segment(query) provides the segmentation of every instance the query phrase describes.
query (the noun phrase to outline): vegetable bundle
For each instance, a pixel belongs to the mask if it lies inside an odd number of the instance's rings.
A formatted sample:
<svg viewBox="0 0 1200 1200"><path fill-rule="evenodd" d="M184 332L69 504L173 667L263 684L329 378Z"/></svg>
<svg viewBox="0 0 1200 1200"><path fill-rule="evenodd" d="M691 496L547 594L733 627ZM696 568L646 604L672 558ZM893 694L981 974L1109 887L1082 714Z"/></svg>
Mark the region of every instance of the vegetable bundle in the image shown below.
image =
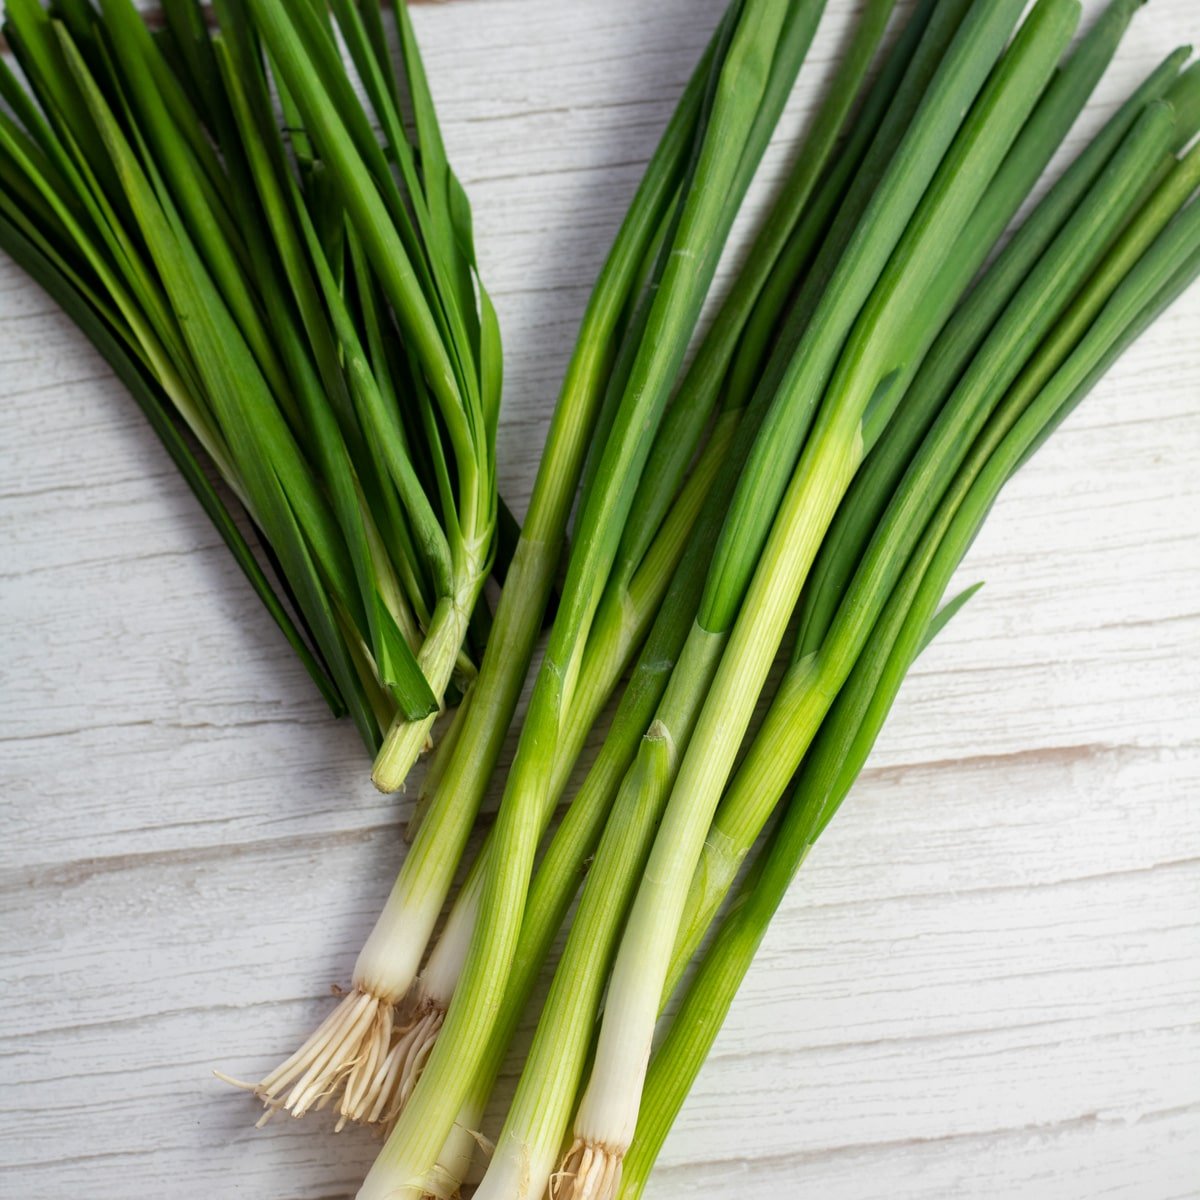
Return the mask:
<svg viewBox="0 0 1200 1200"><path fill-rule="evenodd" d="M383 738L373 777L384 790L399 788L456 673L466 695L424 778L413 843L341 1001L293 1056L252 1087L270 1115L325 1108L389 1134L360 1200L453 1195L468 1176L495 1081L560 930L569 925L516 1090L476 1196L602 1200L637 1197L787 887L852 787L913 660L973 595L942 596L1001 489L1129 345L1200 273L1200 70L1181 48L1144 79L1014 229L1013 224L1115 54L1140 0L1112 0L1078 40L1079 0L986 0L922 0L897 21L894 0L867 0L826 93L710 324L697 333L724 246L821 20L826 0L731 0L648 166L589 301L493 620L471 622L494 545L499 348L495 317L475 273L467 204L447 164L406 12L397 10L398 80L377 3L253 0L219 0L213 36L190 3L167 3L167 29L151 38L122 0L63 4L54 23L25 0L10 6L10 37L42 111L5 75L16 120L0 124L0 237L73 313L134 391L250 573L254 561L174 423L179 414L266 538L305 632L295 629L260 571L251 577L328 692L344 697L370 741ZM463 855L528 675L533 689L495 823L469 867ZM572 792L572 772L607 706L613 709L595 760ZM557 576L561 587L540 663L534 648ZM439 936L433 935L460 866L468 868ZM343 46L381 132L356 99Z"/></svg>
<svg viewBox="0 0 1200 1200"><path fill-rule="evenodd" d="M382 749L399 784L420 751L448 690L466 687L475 671L470 623L494 554L497 507L494 452L501 374L498 324L475 270L469 206L448 164L407 12L397 9L398 74L378 4L335 4L336 24L312 7L220 0L213 31L196 0L167 0L164 29L152 34L130 0L64 1L45 11L33 0L7 3L4 32L28 87L0 62L0 93L13 113L0 112L0 243L58 300L121 377L335 712L349 712L371 752ZM372 106L362 107L339 55L335 32L349 49ZM257 557L229 509L233 501L249 515L263 550Z"/></svg>

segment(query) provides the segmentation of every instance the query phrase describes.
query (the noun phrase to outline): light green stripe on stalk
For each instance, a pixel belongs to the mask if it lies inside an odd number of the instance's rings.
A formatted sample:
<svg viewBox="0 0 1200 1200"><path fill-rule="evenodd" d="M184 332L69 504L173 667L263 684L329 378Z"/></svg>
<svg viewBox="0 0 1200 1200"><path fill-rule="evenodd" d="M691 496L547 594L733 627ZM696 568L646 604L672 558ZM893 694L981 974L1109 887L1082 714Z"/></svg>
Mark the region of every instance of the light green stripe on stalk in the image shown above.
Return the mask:
<svg viewBox="0 0 1200 1200"><path fill-rule="evenodd" d="M873 637L871 653L863 657L839 699L804 771L785 818L706 955L650 1067L633 1145L626 1159L620 1200L638 1200L667 1134L711 1046L771 919L813 843L828 823L864 763L912 659L921 647L943 589L975 536L1001 487L1070 410L1087 394L1119 354L1200 272L1200 206L1194 205L1167 230L1118 289L1079 346L1018 419L1000 436L982 439L962 477L973 480L966 491L944 501L944 517L928 535Z"/></svg>
<svg viewBox="0 0 1200 1200"><path fill-rule="evenodd" d="M225 225L232 216L229 206L228 182L217 154L208 140L178 79L154 43L144 17L130 0L100 0L99 7L105 43L116 51L117 60L126 63L125 81L131 83L142 99L152 99L153 108L167 116L176 137L186 142L190 156L203 173L202 190L217 199L218 220ZM128 74L144 69L148 72L149 90L143 90L141 81L133 82Z"/></svg>
<svg viewBox="0 0 1200 1200"><path fill-rule="evenodd" d="M762 293L762 301L747 324L730 369L726 403L741 404L759 387L773 393L859 218L878 184L880 174L913 118L942 54L970 0L939 4L937 0L920 0L895 40L865 96L836 159L821 180L808 209L788 240ZM808 280L786 309L796 278L818 249ZM767 350L774 338L776 348L771 364L764 373ZM930 31L930 20L936 11L938 20Z"/></svg>
<svg viewBox="0 0 1200 1200"><path fill-rule="evenodd" d="M644 259L636 290L632 291L626 319L596 423L592 446L585 464L576 505L576 527L594 503L596 490L611 481L604 465L619 444L613 435L623 412L628 423L628 398L640 357L644 366L650 317L664 310L657 294L667 270L677 265L673 261L688 198L695 192L703 154L708 143L699 131L693 141L679 184L675 203L670 207ZM720 98L720 81L724 75L746 0L732 0L713 36L710 65L700 102L696 130L707 129ZM661 417L661 406L655 412Z"/></svg>

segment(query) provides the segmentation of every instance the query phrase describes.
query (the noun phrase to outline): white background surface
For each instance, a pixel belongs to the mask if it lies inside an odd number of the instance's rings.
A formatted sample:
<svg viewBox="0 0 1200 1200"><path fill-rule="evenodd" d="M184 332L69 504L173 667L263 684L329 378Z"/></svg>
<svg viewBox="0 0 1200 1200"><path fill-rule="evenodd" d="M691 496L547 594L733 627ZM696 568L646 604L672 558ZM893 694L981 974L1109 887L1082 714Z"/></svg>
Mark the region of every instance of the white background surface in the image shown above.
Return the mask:
<svg viewBox="0 0 1200 1200"><path fill-rule="evenodd" d="M1001 499L963 574L988 585L915 668L864 778L793 889L664 1154L651 1193L660 1200L717 1192L727 1196L1104 1198L1170 1200L1200 1193L1200 290L1159 321ZM336 1200L351 1197L376 1148L368 1132L333 1133L320 1118L253 1131L254 1105L211 1079L213 1065L252 1079L285 1055L328 1008L328 985L343 983L398 864L406 803L374 793L353 728L333 722L128 398L47 299L8 260L0 260L0 660L1 918L2 1193L15 1199ZM454 0L414 14L453 159L474 202L482 265L504 325L508 372L500 454L505 494L522 510L551 405L588 290L649 151L717 14L721 0ZM1153 0L1070 142L1073 147L1172 46L1200 33L1195 0ZM819 90L855 6L833 0L764 179L769 188Z"/></svg>

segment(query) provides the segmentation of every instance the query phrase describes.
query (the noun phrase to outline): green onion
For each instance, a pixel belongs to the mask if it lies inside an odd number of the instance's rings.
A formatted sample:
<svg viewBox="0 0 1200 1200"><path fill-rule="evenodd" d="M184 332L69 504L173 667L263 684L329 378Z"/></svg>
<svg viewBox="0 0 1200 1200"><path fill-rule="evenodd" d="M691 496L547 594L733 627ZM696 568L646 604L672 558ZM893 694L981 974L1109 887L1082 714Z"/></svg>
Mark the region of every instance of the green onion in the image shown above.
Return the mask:
<svg viewBox="0 0 1200 1200"><path fill-rule="evenodd" d="M1095 67L1093 49L1096 43L1102 41L1106 48L1102 58L1107 61L1125 24L1110 21L1100 24L1086 42L1082 51L1074 56L1062 78L1039 105L1039 114L1051 100L1067 107L1067 112L1059 112L1050 130L1040 129L1037 113L1031 120L1018 145L1030 141L1031 131L1037 130L1041 147L1033 164L1027 164L1014 181L1007 180L1005 171L1001 172L993 186L1004 198L1003 211L997 227L990 229L990 241L979 245L975 222L964 232L954 256L959 270L969 275L1027 191L1080 108L1098 73ZM733 844L719 827L719 823L706 841L703 860L695 878L707 882L714 895L723 895L723 890L715 885L717 869L735 868L745 850L728 851ZM595 1004L595 997L588 1003L579 976L571 974L568 959L576 948L602 961L601 941L593 931L576 939L573 932L555 982L570 980L570 984L563 983L576 1009L586 1015ZM657 808L648 797L642 797L642 807L632 803L610 824L615 836L621 837L629 825L641 817L657 814ZM561 1055L557 1050L562 1040L561 1030L551 1033L552 1026L541 1026L530 1057L528 1069L537 1078L535 1059L545 1029L545 1037L555 1061L554 1071L562 1071ZM616 860L623 863L627 877L631 877L649 849L647 840L638 852L623 848ZM1072 95L1064 84L1079 73L1077 64L1087 62L1086 84ZM676 962L686 962L693 945L681 939L683 945L677 951ZM703 925L694 914L683 923L686 931L693 924L702 929ZM598 870L606 855L602 846L594 869ZM764 736L760 741L765 748L771 745L770 738ZM578 929L584 910L582 906L575 923ZM1069 106L1065 104L1064 91L1072 98ZM727 847L727 853L718 856L718 847ZM1025 158L1014 149L1010 157ZM653 824L646 827L648 836L653 832ZM764 749L764 758L770 760L771 754ZM693 912L694 906L689 900L689 913ZM553 1004L547 1004L547 1012L551 1011ZM585 892L584 906L590 894ZM753 795L753 786L747 791Z"/></svg>
<svg viewBox="0 0 1200 1200"><path fill-rule="evenodd" d="M53 254L25 237L10 221L0 214L0 246L64 309L125 385L146 416L163 445L234 556L240 568L334 710L338 710L341 700L289 613L277 597L267 577L224 502L204 472L196 456L172 419L171 402L142 364L129 353L111 331L107 316L90 302L78 279Z"/></svg>

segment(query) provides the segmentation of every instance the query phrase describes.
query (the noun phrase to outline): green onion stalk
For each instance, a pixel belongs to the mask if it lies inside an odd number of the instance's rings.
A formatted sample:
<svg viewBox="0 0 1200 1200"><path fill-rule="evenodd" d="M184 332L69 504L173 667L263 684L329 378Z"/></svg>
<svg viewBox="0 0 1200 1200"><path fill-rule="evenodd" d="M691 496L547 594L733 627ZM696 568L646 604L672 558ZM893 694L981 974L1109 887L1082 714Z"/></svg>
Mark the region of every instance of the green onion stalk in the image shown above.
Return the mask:
<svg viewBox="0 0 1200 1200"><path fill-rule="evenodd" d="M383 1151L364 1184L361 1196L419 1194L451 1129L484 1056L514 950L561 729L569 716L594 618L620 548L621 537L672 388L731 225L751 173L741 165L758 115L779 71L794 77L807 42L791 35L810 16L812 5L792 6L772 0L751 0L733 6L721 29L705 89L701 120L672 223L662 240L653 284L634 319L636 336L621 353L599 424L598 451L586 473L563 591L499 813L468 957L443 1025L423 1071ZM418 832L418 844L433 818L433 808Z"/></svg>
<svg viewBox="0 0 1200 1200"><path fill-rule="evenodd" d="M701 113L711 62L721 46L718 33L695 72L651 160L591 296L553 418L525 520L510 563L480 669L455 730L449 752L436 756L436 786L428 795L428 807L386 903L357 960L350 990L297 1052L256 1086L269 1112L279 1106L298 1116L315 1104L336 1104L340 1119L366 1119L378 1110L381 1095L388 1106L422 1059L420 1044L428 1041L420 1010L410 1014L402 1009L457 868L511 721L557 572L568 519L625 333L642 295L651 290L646 268L672 223ZM376 783L387 790L402 783L403 773L392 774L393 754L385 750L376 772Z"/></svg>
<svg viewBox="0 0 1200 1200"><path fill-rule="evenodd" d="M664 717L673 692L679 696L679 729L686 746L614 965L592 1073L575 1118L574 1139L553 1188L562 1196L614 1195L636 1119L637 1105L667 967L691 881L717 802L820 541L866 450L880 434L898 401L902 380L927 349L938 323L912 319L1047 83L1079 19L1079 4L1049 0L1036 6L1006 53L1005 44L1024 6L1013 3L974 4L964 17L949 4L935 12L925 37L942 36L947 23L957 28L914 121L847 246L787 372L739 484L700 606L658 717Z"/></svg>
<svg viewBox="0 0 1200 1200"><path fill-rule="evenodd" d="M887 602L864 650L832 707L805 760L781 822L752 869L686 991L682 1003L650 1065L636 1131L619 1193L621 1200L638 1200L662 1145L721 1026L772 917L819 836L828 825L863 766L913 659L974 588L934 615L939 600L1004 484L1101 378L1113 361L1200 273L1200 205L1193 202L1164 229L1095 312L1090 303L1078 309L1078 323L1088 327L1064 361L1030 377L1039 382L1016 385L1021 399L1011 407L1007 400L977 442ZM1099 274L1109 281L1129 264L1118 250Z"/></svg>
<svg viewBox="0 0 1200 1200"><path fill-rule="evenodd" d="M793 292L823 228L808 219L807 206L895 0L875 0L864 15L852 49L738 275L683 380L657 438L612 575L589 639L579 687L559 745L542 825L561 797L586 735L652 618L655 626L641 656L601 756L584 783L572 814L589 813L580 828L593 831L582 839L571 833L569 861L581 861L594 845L602 819L661 694L661 689L699 600L699 589L737 473L736 461L744 460L763 409L761 402L747 414L745 393L726 388L707 443L651 546L676 530L690 534L682 564L677 555L645 553L635 578L648 584L630 590L623 580L660 508L664 476L681 472L690 456L690 441L715 402L741 337L753 327L775 327L788 296ZM488 842L467 879L417 985L416 1020L423 1034L402 1052L410 1066L403 1074L394 1104L376 1110L390 1120L407 1097L424 1057L418 1048L436 1034L466 958L483 883L482 867L491 846ZM525 953L527 938L540 945L549 926L525 920L517 953L519 961L539 961L545 955ZM560 909L579 868L569 866L557 872L558 892L548 911ZM612 638L609 616L625 613L619 626L637 637ZM797 232L804 233L808 255L796 253ZM832 202L818 207L828 217ZM615 643L622 645L621 654L607 649Z"/></svg>

